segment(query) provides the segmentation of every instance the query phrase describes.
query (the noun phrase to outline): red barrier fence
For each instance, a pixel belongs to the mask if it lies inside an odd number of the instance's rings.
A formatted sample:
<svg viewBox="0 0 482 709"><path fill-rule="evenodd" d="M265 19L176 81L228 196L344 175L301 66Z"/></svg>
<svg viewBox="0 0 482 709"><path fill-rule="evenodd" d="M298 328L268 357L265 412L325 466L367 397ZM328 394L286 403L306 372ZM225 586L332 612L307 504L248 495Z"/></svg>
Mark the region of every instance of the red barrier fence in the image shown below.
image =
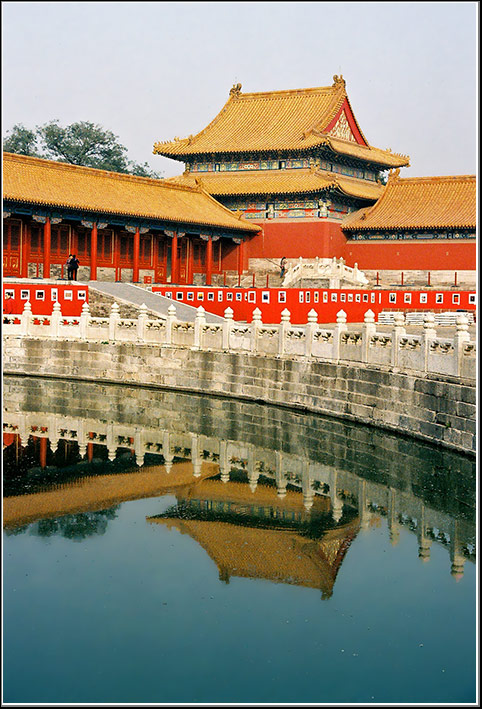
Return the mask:
<svg viewBox="0 0 482 709"><path fill-rule="evenodd" d="M261 318L264 323L280 323L281 312L286 309L290 311L292 324L306 324L308 314L312 309L316 311L319 323L335 323L337 314L341 309L347 314L347 322L363 322L364 316L367 310L372 310L376 316L383 311L447 311L468 310L476 312L476 291L427 290L349 289L251 288L226 288L182 286L153 286L152 291L171 298L175 302L180 302L196 307L202 306L206 311L223 316L227 307L232 308L234 320L251 322L253 311L258 307L262 314Z"/></svg>
<svg viewBox="0 0 482 709"><path fill-rule="evenodd" d="M89 295L88 286L84 284L61 284L3 283L3 312L10 314L19 314L23 312L26 301L29 301L34 315L51 315L54 303L58 301L61 306L61 313L66 316L80 316L84 302L88 302ZM10 299L6 297L7 293L11 295Z"/></svg>

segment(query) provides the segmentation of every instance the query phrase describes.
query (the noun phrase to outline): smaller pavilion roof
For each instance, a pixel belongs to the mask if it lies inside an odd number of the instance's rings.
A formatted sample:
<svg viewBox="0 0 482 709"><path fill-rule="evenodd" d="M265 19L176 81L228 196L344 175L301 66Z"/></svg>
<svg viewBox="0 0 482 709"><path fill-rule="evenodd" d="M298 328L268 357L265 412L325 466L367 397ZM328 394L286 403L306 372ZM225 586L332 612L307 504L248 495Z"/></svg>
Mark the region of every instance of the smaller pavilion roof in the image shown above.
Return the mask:
<svg viewBox="0 0 482 709"><path fill-rule="evenodd" d="M175 184L202 185L205 190L216 197L243 195L252 197L256 195L280 195L317 193L330 189L336 189L345 194L359 199L374 200L378 199L383 192L383 186L379 183L358 179L320 170L304 169L278 170L264 170L244 172L229 172L185 173L178 177L169 178L167 181Z"/></svg>
<svg viewBox="0 0 482 709"><path fill-rule="evenodd" d="M141 177L89 168L48 160L9 153L3 153L3 200L46 206L79 210L108 215L120 215L188 224L217 227L253 233L259 231L259 227L247 222L219 203L199 185L182 185L163 180Z"/></svg>
<svg viewBox="0 0 482 709"><path fill-rule="evenodd" d="M453 228L476 228L476 176L470 175L400 178L398 170L389 175L389 179L381 197L373 206L363 208L354 212L345 218L342 225L343 231L398 230L402 229Z"/></svg>

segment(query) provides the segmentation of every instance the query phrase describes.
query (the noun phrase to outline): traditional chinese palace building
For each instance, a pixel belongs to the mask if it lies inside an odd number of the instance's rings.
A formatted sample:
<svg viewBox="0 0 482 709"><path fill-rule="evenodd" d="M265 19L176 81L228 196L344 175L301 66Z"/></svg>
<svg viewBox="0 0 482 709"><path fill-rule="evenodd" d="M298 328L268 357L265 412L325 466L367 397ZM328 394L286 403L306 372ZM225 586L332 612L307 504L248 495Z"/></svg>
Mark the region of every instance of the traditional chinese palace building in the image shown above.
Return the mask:
<svg viewBox="0 0 482 709"><path fill-rule="evenodd" d="M364 136L351 108L343 78L335 76L332 86L318 88L243 94L239 84L232 88L227 102L211 123L196 136L155 144L153 152L185 163L184 175L168 180L176 184L201 184L220 202L234 211L241 211L246 218L262 225L263 236L250 242L249 252L251 257L312 257L341 256L338 252L345 241L340 226L346 214L373 204L382 194L381 174L390 169L408 165L409 157L372 147Z"/></svg>
<svg viewBox="0 0 482 709"><path fill-rule="evenodd" d="M445 270L476 270L476 179L474 175L400 178L398 170L390 174L382 196L373 206L361 209L347 217L343 223L343 231L347 238L345 258L364 264L364 268L379 268L380 261L390 264L389 268Z"/></svg>
<svg viewBox="0 0 482 709"><path fill-rule="evenodd" d="M246 221L219 203L200 186L177 185L158 180L76 166L69 164L13 154L3 153L3 248L4 276L53 278L61 276L69 253L76 254L80 261L79 278L83 280L120 280L140 282L147 276L155 282L192 283L195 275L200 273L206 284L210 285L212 274L221 272L223 258L233 252L232 260L242 268L243 241L259 231L260 227Z"/></svg>
<svg viewBox="0 0 482 709"><path fill-rule="evenodd" d="M250 258L322 258L343 257L349 266L357 263L360 269L475 269L475 177L428 178L394 181L385 189L383 175L409 165L408 156L373 147L367 141L354 115L342 76L334 76L333 84L327 87L258 93L242 93L240 84L232 87L228 101L207 127L196 135L154 144L154 153L186 163L184 175L168 180L174 184L200 184L221 203L261 226L263 231L249 241L248 249Z"/></svg>
<svg viewBox="0 0 482 709"><path fill-rule="evenodd" d="M75 253L80 261L79 279L211 285L213 275L236 271L240 275L249 268L250 259L310 258L344 258L347 265L364 270L476 270L476 176L400 178L399 169L410 164L407 156L370 146L355 118L342 77L335 76L332 86L306 89L243 94L239 83L231 89L228 100L216 117L199 134L154 145L154 153L185 163L184 174L161 181L6 153L3 157L4 216L3 223L4 277L60 277L69 253Z"/></svg>

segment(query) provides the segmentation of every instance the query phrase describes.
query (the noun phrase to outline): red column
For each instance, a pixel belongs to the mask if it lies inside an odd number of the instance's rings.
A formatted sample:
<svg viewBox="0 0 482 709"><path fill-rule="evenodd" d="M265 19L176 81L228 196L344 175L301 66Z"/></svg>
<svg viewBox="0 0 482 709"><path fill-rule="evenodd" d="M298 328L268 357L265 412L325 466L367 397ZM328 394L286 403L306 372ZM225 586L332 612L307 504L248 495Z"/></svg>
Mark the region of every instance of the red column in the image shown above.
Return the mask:
<svg viewBox="0 0 482 709"><path fill-rule="evenodd" d="M21 261L21 269L20 278L28 278L28 259L29 255L30 233L30 225L26 222L22 222Z"/></svg>
<svg viewBox="0 0 482 709"><path fill-rule="evenodd" d="M51 252L51 227L50 218L46 216L46 221L44 225L44 239L43 272L43 278L50 278Z"/></svg>
<svg viewBox="0 0 482 709"><path fill-rule="evenodd" d="M187 267L188 271L187 276L187 283L192 285L193 281L194 259L193 245L191 239L187 239L188 259L188 263Z"/></svg>
<svg viewBox="0 0 482 709"><path fill-rule="evenodd" d="M97 249L98 235L97 224L98 223L94 222L91 232L90 255L90 280L96 280L97 276Z"/></svg>
<svg viewBox="0 0 482 709"><path fill-rule="evenodd" d="M46 437L41 437L40 440L40 465L42 469L46 467L47 461L47 445L48 441Z"/></svg>
<svg viewBox="0 0 482 709"><path fill-rule="evenodd" d="M206 285L211 285L212 277L212 262L213 258L212 249L212 240L211 236L209 236L206 247Z"/></svg>
<svg viewBox="0 0 482 709"><path fill-rule="evenodd" d="M136 227L136 231L134 235L133 261L133 275L132 279L134 283L139 282L139 267L140 245L140 232L139 227Z"/></svg>
<svg viewBox="0 0 482 709"><path fill-rule="evenodd" d="M244 240L242 240L239 245L238 250L238 275L241 276L243 271L244 261Z"/></svg>
<svg viewBox="0 0 482 709"><path fill-rule="evenodd" d="M177 283L178 279L178 243L177 232L173 232L171 252L171 283Z"/></svg>
<svg viewBox="0 0 482 709"><path fill-rule="evenodd" d="M120 262L120 237L118 232L114 229L113 233L114 245L114 261L115 277L115 281L121 281Z"/></svg>

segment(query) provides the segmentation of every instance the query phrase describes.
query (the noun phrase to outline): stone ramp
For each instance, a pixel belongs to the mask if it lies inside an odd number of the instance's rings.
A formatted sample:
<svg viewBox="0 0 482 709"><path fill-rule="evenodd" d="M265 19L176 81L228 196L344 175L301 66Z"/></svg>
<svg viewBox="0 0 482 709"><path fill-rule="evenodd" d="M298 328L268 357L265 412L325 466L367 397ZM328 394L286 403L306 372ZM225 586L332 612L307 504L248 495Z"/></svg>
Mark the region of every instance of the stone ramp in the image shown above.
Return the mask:
<svg viewBox="0 0 482 709"><path fill-rule="evenodd" d="M181 321L190 322L194 322L197 312L197 308L154 293L136 285L127 283L96 281L88 281L89 289L95 290L99 292L112 297L119 303L121 302L132 306L139 307L144 303L148 311L156 315L160 318L166 318L168 314L168 308L173 304L176 309L176 317ZM213 323L219 323L224 321L223 317L205 311L205 316L206 322Z"/></svg>

